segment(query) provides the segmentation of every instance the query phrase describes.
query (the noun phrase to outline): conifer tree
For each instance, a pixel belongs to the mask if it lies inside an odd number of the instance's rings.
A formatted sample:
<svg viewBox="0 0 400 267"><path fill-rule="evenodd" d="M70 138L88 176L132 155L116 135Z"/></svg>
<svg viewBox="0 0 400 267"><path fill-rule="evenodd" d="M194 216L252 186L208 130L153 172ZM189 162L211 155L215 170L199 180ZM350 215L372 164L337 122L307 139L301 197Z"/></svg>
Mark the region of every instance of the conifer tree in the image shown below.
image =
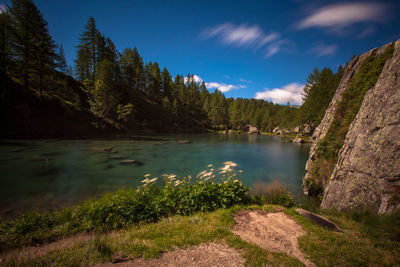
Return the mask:
<svg viewBox="0 0 400 267"><path fill-rule="evenodd" d="M98 30L97 30L95 21L93 17L90 17L88 22L85 27L85 31L81 35L79 42L78 48L77 57L75 61L77 75L79 80L83 81L87 80L88 85L92 87L95 81L97 70L100 57L99 48L100 45L98 44L102 42L102 37Z"/></svg>
<svg viewBox="0 0 400 267"><path fill-rule="evenodd" d="M56 55L54 50L55 46L47 28L47 23L40 12L35 5L32 0L13 0L10 12L12 17L11 21L10 44L12 59L15 63L15 75L22 78L22 82L25 89L38 89L40 93L48 84L55 68L55 61Z"/></svg>
<svg viewBox="0 0 400 267"><path fill-rule="evenodd" d="M62 72L66 74L68 71L68 65L67 65L64 51L63 46L61 43L58 47L58 49L56 59L56 64L58 71Z"/></svg>

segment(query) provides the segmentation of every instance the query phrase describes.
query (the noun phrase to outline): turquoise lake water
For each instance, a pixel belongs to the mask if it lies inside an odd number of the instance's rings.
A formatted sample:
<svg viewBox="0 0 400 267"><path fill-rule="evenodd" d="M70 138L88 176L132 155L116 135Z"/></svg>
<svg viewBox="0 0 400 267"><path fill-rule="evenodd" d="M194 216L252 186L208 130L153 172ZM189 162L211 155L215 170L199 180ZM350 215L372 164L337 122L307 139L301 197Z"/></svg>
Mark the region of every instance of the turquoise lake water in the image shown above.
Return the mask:
<svg viewBox="0 0 400 267"><path fill-rule="evenodd" d="M0 216L10 217L28 210L49 210L66 206L122 188L139 186L144 175L149 173L155 178L165 173L169 174L173 173L180 177L190 175L194 177L200 172L207 169L208 164L212 164L214 169L221 168L226 160L237 163L236 171L243 170L238 176L245 185L266 184L278 181L286 185L293 194L301 191L302 177L305 173L304 169L309 151L309 145L294 144L275 136L253 135L232 135L194 134L192 135L175 135L153 136L147 140L35 140L2 141L0 148ZM122 164L124 160L135 160L140 164ZM188 140L191 142L178 142L176 140ZM101 151L104 147L111 151Z"/></svg>

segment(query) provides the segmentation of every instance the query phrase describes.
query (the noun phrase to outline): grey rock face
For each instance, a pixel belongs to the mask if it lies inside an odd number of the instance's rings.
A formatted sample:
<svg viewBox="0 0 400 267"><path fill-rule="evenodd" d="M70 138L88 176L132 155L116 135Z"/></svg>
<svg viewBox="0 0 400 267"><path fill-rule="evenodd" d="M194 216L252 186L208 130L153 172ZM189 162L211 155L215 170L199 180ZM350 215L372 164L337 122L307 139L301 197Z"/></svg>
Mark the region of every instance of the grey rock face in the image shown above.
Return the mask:
<svg viewBox="0 0 400 267"><path fill-rule="evenodd" d="M352 123L347 134L344 144L339 153L339 158L325 191L321 206L323 208L332 208L340 210L351 209L369 209L381 214L392 213L400 209L400 39L395 44L395 49L393 57L387 61L375 86L367 91L359 111Z"/></svg>
<svg viewBox="0 0 400 267"><path fill-rule="evenodd" d="M344 92L347 91L350 79L357 73L360 67L366 58L371 55L379 56L386 51L390 44L388 44L378 49L374 49L361 55L356 57L349 63L345 66L344 74L338 87L331 101L319 126L314 131L311 139L312 145L311 145L309 157L305 167L306 171L306 175L303 179L303 190L306 195L310 194L309 193L309 188L307 188L307 184L305 181L313 178L310 174L315 158L315 154L317 150L317 145L320 140L324 138L334 119L335 114L336 110ZM325 190L327 184L323 184L323 189Z"/></svg>

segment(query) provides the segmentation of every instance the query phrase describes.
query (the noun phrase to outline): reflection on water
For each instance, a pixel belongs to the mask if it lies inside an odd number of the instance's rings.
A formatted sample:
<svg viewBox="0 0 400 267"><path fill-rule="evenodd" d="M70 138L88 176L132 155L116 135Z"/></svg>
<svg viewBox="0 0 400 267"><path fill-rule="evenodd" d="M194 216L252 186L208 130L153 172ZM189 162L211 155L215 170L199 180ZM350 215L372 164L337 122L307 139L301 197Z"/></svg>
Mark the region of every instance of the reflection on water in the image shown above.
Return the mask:
<svg viewBox="0 0 400 267"><path fill-rule="evenodd" d="M0 142L0 216L12 216L23 211L34 209L51 209L69 205L107 192L130 186L137 187L146 173L151 173L153 177L166 173L174 173L181 177L189 175L194 176L206 168L209 163L217 167L222 166L224 161L232 161L238 164L237 169L243 170L242 182L250 187L255 184L267 184L273 181L279 181L287 186L294 193L300 190L302 177L309 150L307 145L293 144L274 136L242 135L223 135L202 134L198 135L171 135L140 140L56 140Z"/></svg>

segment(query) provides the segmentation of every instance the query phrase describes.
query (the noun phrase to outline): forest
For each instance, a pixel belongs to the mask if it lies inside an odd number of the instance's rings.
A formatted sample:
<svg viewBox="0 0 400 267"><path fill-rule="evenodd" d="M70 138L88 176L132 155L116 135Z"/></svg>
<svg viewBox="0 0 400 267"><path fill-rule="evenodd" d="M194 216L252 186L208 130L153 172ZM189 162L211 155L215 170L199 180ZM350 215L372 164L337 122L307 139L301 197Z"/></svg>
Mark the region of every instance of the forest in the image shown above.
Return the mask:
<svg viewBox="0 0 400 267"><path fill-rule="evenodd" d="M252 125L265 132L271 132L275 127L290 128L307 124L314 128L318 125L339 83L344 70L341 65L335 74L329 67L321 70L315 68L308 77L304 89L302 106L281 105L262 100L241 98L228 98L217 89L210 93L204 82L196 83L192 74L172 76L166 67L161 68L157 62L146 62L135 47L118 51L112 40L104 35L97 27L95 19L90 17L80 36L73 67L66 62L62 44L56 44L49 32L46 19L31 0L13 0L12 5L0 12L0 43L1 65L0 117L4 130L1 136L24 137L52 137L75 136L104 133L132 133L144 130L159 132L203 132L209 130L226 130L230 129L244 131L248 125Z"/></svg>

